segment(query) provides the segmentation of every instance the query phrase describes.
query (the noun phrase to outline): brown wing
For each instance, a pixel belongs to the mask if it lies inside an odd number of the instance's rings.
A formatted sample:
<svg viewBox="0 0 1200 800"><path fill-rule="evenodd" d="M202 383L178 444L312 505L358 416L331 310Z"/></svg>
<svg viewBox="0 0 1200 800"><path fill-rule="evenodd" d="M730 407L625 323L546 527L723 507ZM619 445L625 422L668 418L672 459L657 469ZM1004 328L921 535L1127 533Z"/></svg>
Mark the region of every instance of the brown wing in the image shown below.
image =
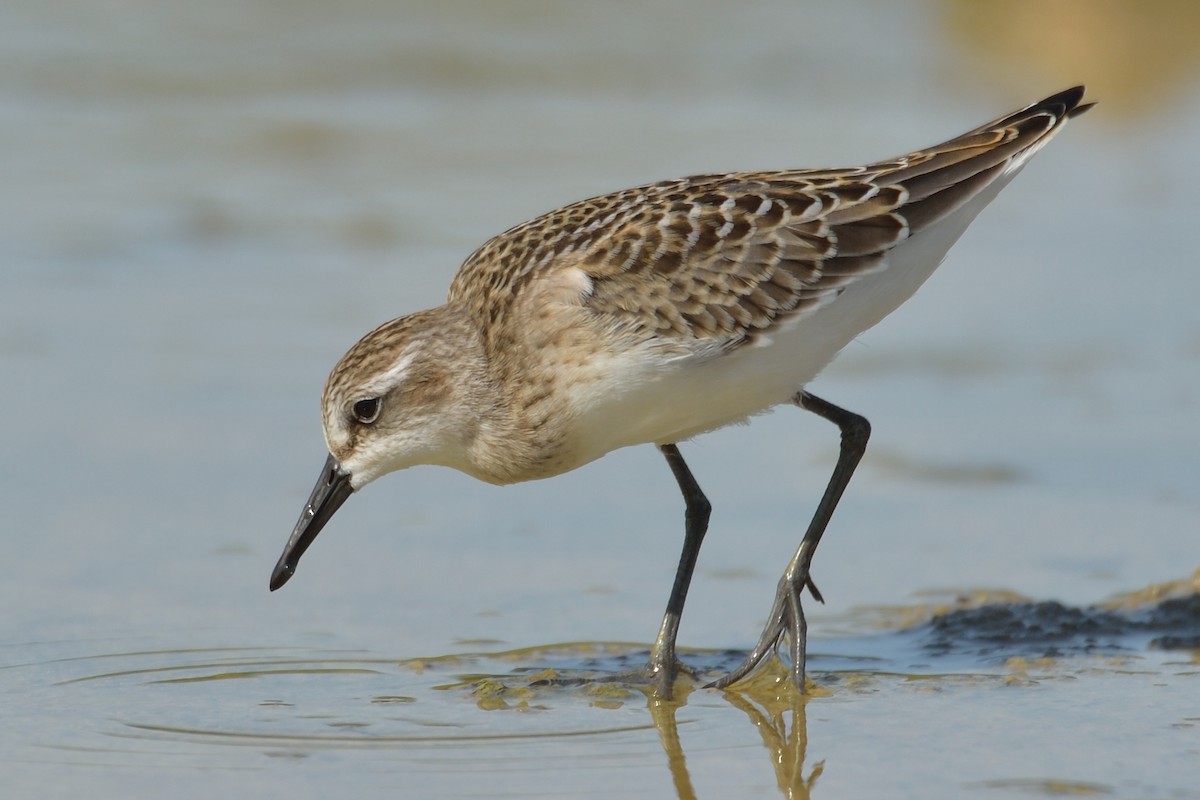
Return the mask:
<svg viewBox="0 0 1200 800"><path fill-rule="evenodd" d="M1068 117L1083 112L1081 86L1046 99L944 143L902 157L857 168L707 175L644 186L570 205L519 226L489 241L466 261L451 286L450 299L470 302L484 327L496 326L525 285L552 270L570 267L582 269L592 281L583 305L607 322L642 335L707 339L729 348L754 338L755 334L831 300L847 285L885 266L888 250L958 209L1006 171L1017 167L1050 137Z"/></svg>

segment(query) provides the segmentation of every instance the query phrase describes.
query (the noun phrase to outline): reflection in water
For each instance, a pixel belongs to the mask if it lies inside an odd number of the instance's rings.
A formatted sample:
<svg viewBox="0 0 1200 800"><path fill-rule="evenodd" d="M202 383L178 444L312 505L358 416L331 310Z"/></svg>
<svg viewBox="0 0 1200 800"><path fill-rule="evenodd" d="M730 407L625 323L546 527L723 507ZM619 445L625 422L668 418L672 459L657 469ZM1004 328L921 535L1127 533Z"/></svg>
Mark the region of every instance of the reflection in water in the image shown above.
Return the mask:
<svg viewBox="0 0 1200 800"><path fill-rule="evenodd" d="M698 675L673 702L655 699L648 689L620 676L646 659L646 647L627 643L571 643L507 651L400 660L363 652L282 648L226 648L117 652L12 665L6 669L44 676L60 701L83 705L115 700L102 731L63 730L60 740L39 745L55 763L78 764L82 758L120 760L152 753L228 767L229 759L212 753L233 753L239 765L262 757L300 759L327 752L357 753L437 774L452 775L491 768L498 763L529 766L531 782L546 781L556 762L541 753L569 752L571 763L612 764L668 780L679 798L705 797L713 754L754 753L742 771L772 777L783 798L810 798L823 773L826 762L808 763L807 704L868 690L885 703L884 689L918 685L939 688L1037 686L1085 672L1135 677L1156 670L1190 670L1200 651L1200 573L1191 579L1149 588L1101 606L1082 608L981 595L946 606L929 606L924 618L914 609L859 621L859 632L874 624L875 631L836 639L818 639L808 696L797 695L784 663L774 658L757 675L725 692L696 688L740 661L740 651L690 651L683 654ZM1156 668L1147 649L1188 651L1188 662L1168 655ZM657 736L659 748L644 746L651 735Z"/></svg>
<svg viewBox="0 0 1200 800"><path fill-rule="evenodd" d="M810 699L796 692L789 673L778 661L768 662L769 678L756 677L742 685L724 692L724 697L732 706L745 714L759 734L775 773L777 784L785 798L808 798L823 769L823 762L814 765L806 778L804 770L807 746L806 702ZM649 696L648 709L660 739L677 796L682 800L694 800L697 796L687 766L687 761L676 721L676 712L686 705L686 697L670 700L662 700Z"/></svg>
<svg viewBox="0 0 1200 800"><path fill-rule="evenodd" d="M777 783L786 798L808 798L824 767L824 761L817 762L806 777L804 773L807 745L806 699L797 695L789 699L786 704L776 703L765 705L761 710L753 705L745 696L730 692L727 697L732 704L747 715L756 727L775 767ZM789 717L791 721L790 729L788 725Z"/></svg>
<svg viewBox="0 0 1200 800"><path fill-rule="evenodd" d="M693 800L696 795L688 769L685 756L676 721L676 711L685 704L687 691L678 691L681 696L670 700L658 699L652 695L648 696L648 709L656 729L665 755L677 796L683 800Z"/></svg>
<svg viewBox="0 0 1200 800"><path fill-rule="evenodd" d="M58 682L63 686L134 680L142 687L179 687L210 682L258 680L273 693L280 693L283 679L321 677L328 679L382 676L394 683L397 669L419 675L425 689L413 695L374 695L369 698L370 714L359 706L319 715L305 714L296 703L277 699L260 700L257 705L291 721L285 730L231 724L227 718L210 725L190 725L125 717L116 720L121 727L106 734L113 740L140 743L154 742L205 748L216 746L248 748L272 757L304 758L316 752L347 750L374 751L451 746L466 763L499 744L587 737L597 740L590 749L600 756L628 738L655 729L676 794L684 800L697 798L676 716L698 690L683 685L676 701L657 700L647 689L606 681L604 652L612 675L644 657L644 651L625 645L572 644L492 654L461 655L404 661L325 652L288 655L233 648L146 651L69 659L81 663L97 660L127 662L124 668L94 672ZM763 769L772 769L783 798L808 798L823 769L823 762L806 769L806 704L814 697L796 693L787 667L775 658L757 675L730 691L705 695L721 698L745 717L765 749ZM639 704L628 701L644 698L650 721L636 714L634 724L596 724L596 717L581 718L579 698L587 698L589 708L635 711ZM494 668L523 658L586 665L581 669L517 667L502 673L458 672L464 668ZM558 712L542 718L547 725L512 724L508 715L483 715L482 720L504 720L495 726L478 724L480 711ZM422 719L394 711L430 701L439 703L438 719ZM136 743L133 749L61 746L63 752L136 752ZM460 716L464 698L474 702L474 721ZM321 730L306 730L306 719L318 719ZM700 727L694 742L709 750ZM816 686L815 697L829 694ZM457 679L442 684L450 674Z"/></svg>

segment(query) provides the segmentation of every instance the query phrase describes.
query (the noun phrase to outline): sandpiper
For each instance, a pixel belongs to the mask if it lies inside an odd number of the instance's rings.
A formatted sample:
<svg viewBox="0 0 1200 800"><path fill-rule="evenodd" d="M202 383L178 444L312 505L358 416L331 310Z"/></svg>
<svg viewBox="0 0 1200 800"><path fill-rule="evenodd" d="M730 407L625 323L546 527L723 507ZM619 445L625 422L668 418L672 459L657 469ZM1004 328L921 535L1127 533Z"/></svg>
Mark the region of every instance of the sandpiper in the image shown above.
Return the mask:
<svg viewBox="0 0 1200 800"><path fill-rule="evenodd" d="M804 692L807 628L799 598L805 586L820 601L809 572L813 553L868 442L868 420L805 391L805 386L847 343L898 307L928 278L972 219L1065 123L1088 108L1082 86L1061 92L934 147L861 167L710 174L654 183L574 203L512 228L485 243L464 262L453 280L446 304L384 323L363 337L337 362L323 390L322 411L329 457L269 581L273 591L290 579L301 556L348 496L386 473L421 464L445 465L495 485L540 479L570 471L620 447L653 442L668 462L686 502L684 544L673 587L645 672L659 694L668 697L681 667L676 656L676 632L711 508L676 443L787 402L831 420L842 431L840 452L827 487L795 555L786 567L760 639L740 665L710 686L723 687L742 679L787 639L793 680Z"/></svg>

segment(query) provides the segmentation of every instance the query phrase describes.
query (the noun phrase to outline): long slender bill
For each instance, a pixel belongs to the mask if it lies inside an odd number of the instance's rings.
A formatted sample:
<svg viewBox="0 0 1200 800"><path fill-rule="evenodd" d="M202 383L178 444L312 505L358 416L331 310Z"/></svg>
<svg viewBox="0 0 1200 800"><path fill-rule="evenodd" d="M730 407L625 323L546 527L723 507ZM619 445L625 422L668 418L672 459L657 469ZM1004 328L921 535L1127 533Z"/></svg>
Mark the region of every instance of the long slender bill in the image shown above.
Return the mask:
<svg viewBox="0 0 1200 800"><path fill-rule="evenodd" d="M307 503L271 575L270 590L274 591L287 582L293 575L300 558L328 521L354 490L350 483L350 474L344 471L338 461L330 454Z"/></svg>

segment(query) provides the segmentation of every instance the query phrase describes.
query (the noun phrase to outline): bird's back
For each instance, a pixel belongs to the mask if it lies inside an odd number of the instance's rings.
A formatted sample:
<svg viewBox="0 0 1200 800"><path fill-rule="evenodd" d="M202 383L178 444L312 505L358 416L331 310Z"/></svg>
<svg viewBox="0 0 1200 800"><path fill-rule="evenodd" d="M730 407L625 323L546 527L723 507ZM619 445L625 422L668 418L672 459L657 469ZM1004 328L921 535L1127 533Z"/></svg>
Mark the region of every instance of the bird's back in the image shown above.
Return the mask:
<svg viewBox="0 0 1200 800"><path fill-rule="evenodd" d="M788 400L851 340L899 306L927 279L972 219L1069 118L1083 111L1081 86L1053 96L934 147L861 167L704 175L646 185L574 203L517 226L485 243L464 263L451 286L450 301L467 309L494 358L503 359L537 317L547 295L563 306L559 317L587 327L601 359L591 367L599 375L574 400L574 416L582 420L580 463L627 444L674 441L721 426ZM551 294L542 291L551 284L567 289Z"/></svg>

